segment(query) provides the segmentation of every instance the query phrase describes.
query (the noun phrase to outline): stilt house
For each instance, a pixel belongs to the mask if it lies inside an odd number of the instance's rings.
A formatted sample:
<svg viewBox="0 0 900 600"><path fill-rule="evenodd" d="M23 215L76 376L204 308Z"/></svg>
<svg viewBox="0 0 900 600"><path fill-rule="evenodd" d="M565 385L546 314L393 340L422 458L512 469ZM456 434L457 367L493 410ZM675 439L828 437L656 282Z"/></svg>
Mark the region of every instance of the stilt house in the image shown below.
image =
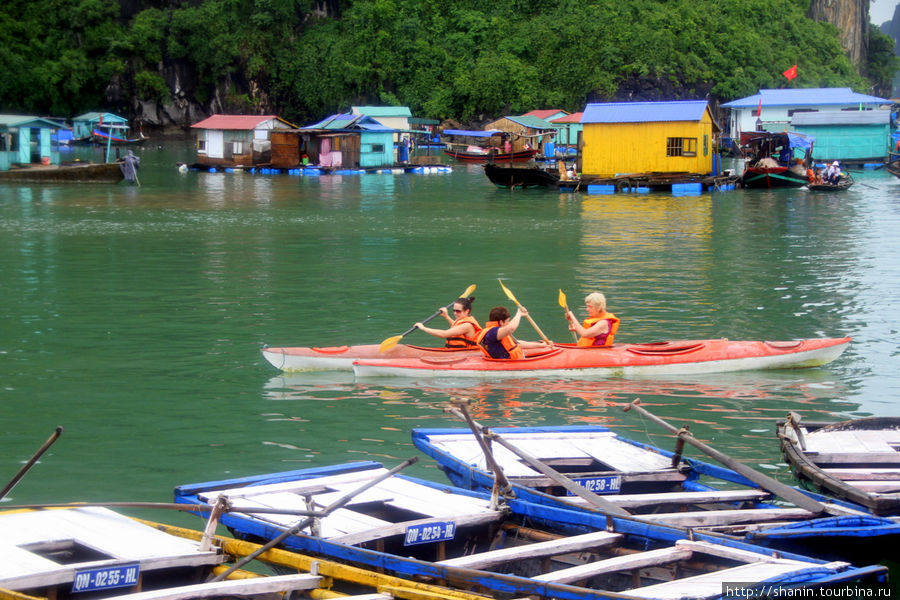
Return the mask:
<svg viewBox="0 0 900 600"><path fill-rule="evenodd" d="M276 116L270 115L228 115L216 114L191 126L197 133L197 162L204 165L228 167L248 167L266 165L270 163L271 155L270 133L275 130L294 128L292 124Z"/></svg>
<svg viewBox="0 0 900 600"><path fill-rule="evenodd" d="M6 171L16 164L60 164L60 159L58 143L55 139L55 133L61 127L58 123L41 117L24 115L8 115L0 115L0 171Z"/></svg>
<svg viewBox="0 0 900 600"><path fill-rule="evenodd" d="M365 115L335 114L315 124L297 129L302 151L308 155L311 164L317 164L322 167L371 168L388 167L394 165L395 159L393 140L396 130L380 123L373 118Z"/></svg>

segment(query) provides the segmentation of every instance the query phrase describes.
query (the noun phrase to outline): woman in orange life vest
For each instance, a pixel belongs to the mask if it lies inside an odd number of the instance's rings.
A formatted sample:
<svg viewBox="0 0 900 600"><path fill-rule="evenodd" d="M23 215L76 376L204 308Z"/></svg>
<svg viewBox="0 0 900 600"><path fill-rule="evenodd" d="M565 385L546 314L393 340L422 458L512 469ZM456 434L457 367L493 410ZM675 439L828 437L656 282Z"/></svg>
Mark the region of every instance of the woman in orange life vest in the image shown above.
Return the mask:
<svg viewBox="0 0 900 600"><path fill-rule="evenodd" d="M441 307L440 312L451 326L445 330L427 327L421 322L415 323L415 327L428 334L446 339L446 347L455 348L476 347L476 337L482 329L475 318L471 316L472 303L474 302L474 297L458 298L451 306L455 317L451 318L446 307Z"/></svg>
<svg viewBox="0 0 900 600"><path fill-rule="evenodd" d="M584 300L588 315L582 324L578 323L573 312L569 311L566 317L569 322L569 329L580 336L576 345L580 347L597 346L609 346L613 344L613 339L618 329L619 319L613 314L606 311L606 297L601 293L595 292L588 295Z"/></svg>
<svg viewBox="0 0 900 600"><path fill-rule="evenodd" d="M522 316L528 315L526 307L520 306L515 315L511 317L507 307L499 306L493 308L490 313L489 320L476 338L478 345L487 357L498 359L520 359L524 358L523 348L548 348L545 342L539 342L518 341L511 334L516 331Z"/></svg>

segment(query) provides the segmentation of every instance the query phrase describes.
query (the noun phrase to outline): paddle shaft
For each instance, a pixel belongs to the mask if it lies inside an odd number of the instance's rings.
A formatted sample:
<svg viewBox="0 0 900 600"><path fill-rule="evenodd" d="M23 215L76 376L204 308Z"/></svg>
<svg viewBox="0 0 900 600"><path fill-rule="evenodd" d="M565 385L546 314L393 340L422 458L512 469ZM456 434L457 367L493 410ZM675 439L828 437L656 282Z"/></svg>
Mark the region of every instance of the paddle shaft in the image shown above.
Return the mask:
<svg viewBox="0 0 900 600"><path fill-rule="evenodd" d="M15 475L0 492L0 500L2 500L16 485L40 458L61 435L64 430L62 426L58 426L51 435L38 450Z"/></svg>
<svg viewBox="0 0 900 600"><path fill-rule="evenodd" d="M467 423L478 443L495 478L495 484L505 496L513 496L512 489L501 467L497 464L492 451L477 425L472 418L464 404L459 403L453 408L448 409L449 412Z"/></svg>
<svg viewBox="0 0 900 600"><path fill-rule="evenodd" d="M429 322L441 314L441 310L438 310L430 316L422 321L420 323L424 324ZM400 335L401 338L411 333L418 328L414 325ZM445 308L449 310L453 305L455 301L447 305Z"/></svg>
<svg viewBox="0 0 900 600"><path fill-rule="evenodd" d="M542 331L528 313L524 315L531 325L541 338L544 341L548 344L553 344ZM499 280L498 280L502 289L510 300L514 302L520 310L522 306L509 289Z"/></svg>
<svg viewBox="0 0 900 600"><path fill-rule="evenodd" d="M685 431L681 431L661 418L657 417L639 405L639 399L623 407L625 411L633 409L646 418L666 429L677 436L679 440L683 440L727 467L737 472L744 477L767 491L793 503L797 506L814 513L829 512L835 514L846 514L809 497L795 489L749 467L697 440L691 435Z"/></svg>
<svg viewBox="0 0 900 600"><path fill-rule="evenodd" d="M257 551L244 557L229 568L212 579L211 582L222 581L229 575L268 550L278 545L286 539L295 534L312 523L316 517L308 517L260 547ZM323 509L321 516L325 516L349 503L354 497L393 476L401 470L417 462L418 457L412 457L388 471L339 498Z"/></svg>

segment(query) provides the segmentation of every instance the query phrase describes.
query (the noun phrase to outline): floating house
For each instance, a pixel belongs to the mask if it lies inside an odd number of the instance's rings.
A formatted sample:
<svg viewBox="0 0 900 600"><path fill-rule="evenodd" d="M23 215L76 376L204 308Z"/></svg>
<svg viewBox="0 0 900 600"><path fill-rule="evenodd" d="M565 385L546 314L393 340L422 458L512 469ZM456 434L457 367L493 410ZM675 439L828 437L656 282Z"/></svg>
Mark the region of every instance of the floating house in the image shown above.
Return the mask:
<svg viewBox="0 0 900 600"><path fill-rule="evenodd" d="M121 131L126 131L129 127L127 119L113 113L107 112L87 112L72 119L72 136L74 142L90 142L92 138L92 132L96 129L101 130L115 129Z"/></svg>
<svg viewBox="0 0 900 600"><path fill-rule="evenodd" d="M215 167L249 167L267 165L271 158L271 147L270 136L272 131L294 128L292 124L276 116L270 115L230 115L216 114L191 126L197 133L197 162L201 165Z"/></svg>
<svg viewBox="0 0 900 600"><path fill-rule="evenodd" d="M758 94L722 104L731 111L728 121L729 135L736 140L745 139L752 132L762 130L776 132L791 131L814 136L816 140L811 157L817 161L840 160L855 162L880 161L886 159L890 145L890 100L854 92L849 88L809 88L805 89L761 89Z"/></svg>
<svg viewBox="0 0 900 600"><path fill-rule="evenodd" d="M60 164L59 148L56 133L62 126L57 122L37 116L0 114L0 171L7 171L14 165L46 164Z"/></svg>
<svg viewBox="0 0 900 600"><path fill-rule="evenodd" d="M558 127L558 133L555 142L557 146L577 147L578 143L578 138L582 131L581 119L584 112L577 112L560 117L550 119L550 123Z"/></svg>
<svg viewBox="0 0 900 600"><path fill-rule="evenodd" d="M541 155L550 157L554 155L555 149L553 144L558 131L558 127L541 118L534 116L523 115L519 116L508 116L484 125L484 131L496 130L511 134L512 148L514 152L526 149L536 149Z"/></svg>
<svg viewBox="0 0 900 600"><path fill-rule="evenodd" d="M357 168L361 169L389 167L395 164L393 140L397 130L387 126L367 115L335 114L317 123L296 130L300 151L306 153L310 163L327 168Z"/></svg>
<svg viewBox="0 0 900 600"><path fill-rule="evenodd" d="M588 104L581 119L583 144L578 171L585 177L598 177L602 178L631 173L684 173L705 174L714 173L714 160L720 128L713 118L706 101L673 101L666 102L599 103Z"/></svg>
<svg viewBox="0 0 900 600"><path fill-rule="evenodd" d="M372 118L382 125L395 131L394 143L399 141L399 135L403 132L409 132L411 128L410 119L412 116L410 109L404 106L355 106L350 108L353 115L363 115Z"/></svg>

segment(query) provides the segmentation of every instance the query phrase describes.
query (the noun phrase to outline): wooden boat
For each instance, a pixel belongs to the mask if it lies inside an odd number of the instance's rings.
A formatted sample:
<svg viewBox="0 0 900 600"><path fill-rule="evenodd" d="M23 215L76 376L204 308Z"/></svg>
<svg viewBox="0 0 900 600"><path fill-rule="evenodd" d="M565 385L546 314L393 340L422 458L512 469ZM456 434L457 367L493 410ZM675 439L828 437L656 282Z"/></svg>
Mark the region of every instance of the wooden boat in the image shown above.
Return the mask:
<svg viewBox="0 0 900 600"><path fill-rule="evenodd" d="M787 420L778 424L777 432L785 458L800 479L815 487L839 497L868 507L877 515L900 515L900 417L870 417L828 424L818 423L802 423L792 414Z"/></svg>
<svg viewBox="0 0 900 600"><path fill-rule="evenodd" d="M463 162L474 163L497 162L495 163L526 162L533 160L537 153L537 150L524 150L506 153L504 152L474 152L466 150L460 150L452 148L445 148L444 153L452 158Z"/></svg>
<svg viewBox="0 0 900 600"><path fill-rule="evenodd" d="M493 163L485 163L484 170L486 175L491 182L500 187L509 188L519 187L523 188L534 187L555 187L559 181L559 175L538 167L532 168L522 168L503 166Z"/></svg>
<svg viewBox="0 0 900 600"><path fill-rule="evenodd" d="M191 598L241 596L264 596L272 593L325 587L321 577L307 573L276 577L265 577L242 571L235 574L237 578L216 583L204 583L204 579L229 559L219 548L172 535L103 507L78 507L53 510L19 510L0 513L0 557L0 596L11 598L49 598L60 600L79 596L88 598L109 597L117 593L143 600L181 600Z"/></svg>
<svg viewBox="0 0 900 600"><path fill-rule="evenodd" d="M854 181L849 175L843 175L837 184L826 183L812 184L808 184L807 186L810 191L816 191L829 192L842 191L847 189L853 185Z"/></svg>
<svg viewBox="0 0 900 600"><path fill-rule="evenodd" d="M124 176L120 162L97 163L81 162L75 162L58 165L31 165L20 168L15 168L5 171L0 171L0 182L43 183L117 183L123 180Z"/></svg>
<svg viewBox="0 0 900 600"><path fill-rule="evenodd" d="M491 442L492 459L512 486L517 498L545 505L603 512L604 506L595 506L522 459L526 455L603 498L604 502L648 522L718 533L764 545L831 559L859 560L862 556L876 562L900 541L900 523L873 515L860 505L829 502L825 507L831 513L823 513L782 500L775 505L773 494L733 470L625 438L603 426L490 428L491 439L500 435L504 443ZM412 440L417 449L434 459L455 486L489 492L495 483L495 475L471 429L412 429ZM797 493L819 502L827 500L819 494L791 488Z"/></svg>
<svg viewBox="0 0 900 600"><path fill-rule="evenodd" d="M741 179L744 188L761 188L802 187L808 184L806 169L810 164L814 138L791 132L754 132L746 141L744 152L749 159ZM793 153L796 148L805 149L805 157L802 161L802 170L791 170L794 163ZM780 155L780 150L790 157L780 162L773 157Z"/></svg>
<svg viewBox="0 0 900 600"><path fill-rule="evenodd" d="M440 580L458 588L475 588L493 598L513 598L525 595L564 600L617 597L670 598L719 598L724 582L743 582L748 587L790 581L792 586L841 585L864 578L884 579L885 566L856 568L844 562L824 562L788 552L775 556L759 546L630 519L565 510L508 499L501 505L488 495L398 475L375 462L350 464L180 486L175 491L176 502L196 505L199 511L208 515L216 505L239 504L247 511L228 511L220 519L237 537L273 540L288 548L383 571L419 581ZM256 506L262 510L305 511L320 513L299 521L292 516L252 512Z"/></svg>
<svg viewBox="0 0 900 600"><path fill-rule="evenodd" d="M352 370L354 361L363 358L412 358L416 357L429 358L449 357L479 354L481 350L465 348L425 347L406 344L399 344L379 354L380 344L365 345L322 347L262 347L262 354L267 361L275 367L286 372L292 372L314 370Z"/></svg>
<svg viewBox="0 0 900 600"><path fill-rule="evenodd" d="M629 377L694 374L752 370L796 368L820 366L835 360L849 346L850 338L822 338L779 342L715 340L672 341L646 344L615 344L610 347L577 347L572 344L559 344L547 351L540 351L523 359L494 359L475 354L432 358L376 358L358 359L352 363L356 377L389 376L428 377L578 377Z"/></svg>
<svg viewBox="0 0 900 600"><path fill-rule="evenodd" d="M141 133L140 133L138 138L127 138L123 136L116 135L109 132L96 129L93 129L91 133L91 139L95 144L106 145L110 143L113 145L141 145L149 139Z"/></svg>
<svg viewBox="0 0 900 600"><path fill-rule="evenodd" d="M888 163L884 168L890 173L896 177L900 178L900 160L899 160Z"/></svg>

